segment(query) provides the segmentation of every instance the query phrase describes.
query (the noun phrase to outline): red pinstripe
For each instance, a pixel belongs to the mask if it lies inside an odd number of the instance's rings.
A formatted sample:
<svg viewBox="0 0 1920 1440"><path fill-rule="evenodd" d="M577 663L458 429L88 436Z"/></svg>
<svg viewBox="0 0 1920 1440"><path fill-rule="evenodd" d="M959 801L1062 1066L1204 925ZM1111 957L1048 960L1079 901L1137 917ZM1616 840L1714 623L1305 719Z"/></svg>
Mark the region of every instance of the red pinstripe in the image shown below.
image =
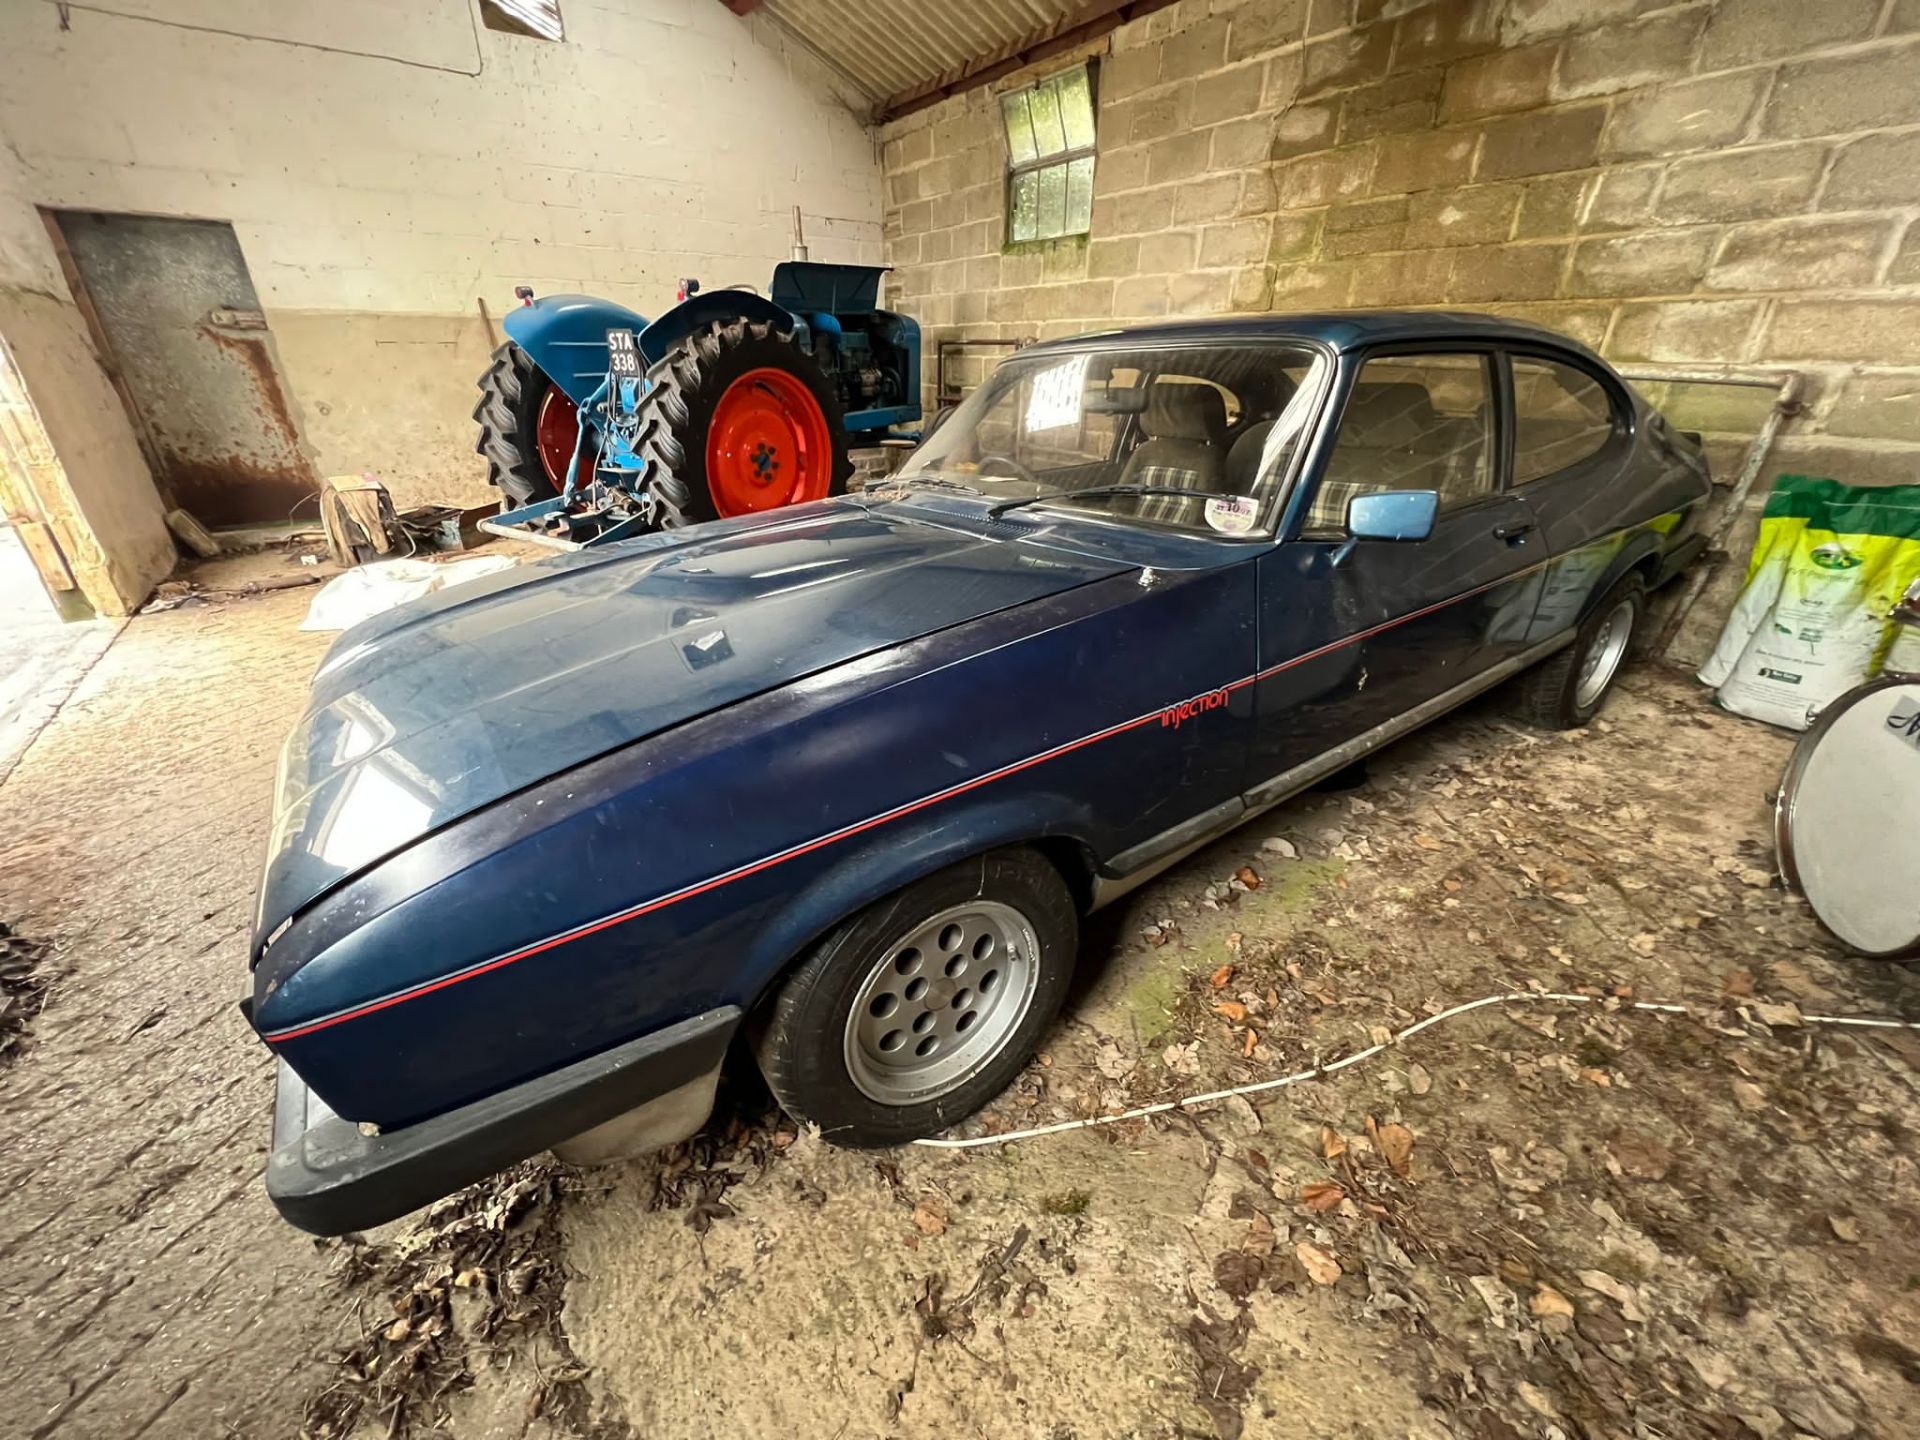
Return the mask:
<svg viewBox="0 0 1920 1440"><path fill-rule="evenodd" d="M271 1045L294 1040L481 976L576 940L710 892L1069 753L1159 720L1167 706L1032 755L803 843L440 978L300 1026L262 1035ZM1293 657L1218 688L1232 693L1241 689L1544 568L1544 562Z"/></svg>

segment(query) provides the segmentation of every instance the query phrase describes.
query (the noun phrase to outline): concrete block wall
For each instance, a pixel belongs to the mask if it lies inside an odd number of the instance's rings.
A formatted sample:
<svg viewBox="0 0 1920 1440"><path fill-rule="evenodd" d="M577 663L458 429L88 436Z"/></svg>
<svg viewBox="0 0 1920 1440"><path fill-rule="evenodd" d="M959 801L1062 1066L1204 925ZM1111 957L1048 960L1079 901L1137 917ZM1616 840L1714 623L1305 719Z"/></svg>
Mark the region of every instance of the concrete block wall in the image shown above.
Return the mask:
<svg viewBox="0 0 1920 1440"><path fill-rule="evenodd" d="M1733 362L1804 369L1810 406L1779 445L1770 473L1798 469L1862 484L1920 480L1920 2L1902 0L1185 0L1121 29L1097 48L1098 144L1092 235L1034 246L1004 246L1004 144L995 93L975 90L885 128L886 240L901 305L927 322L929 350L943 336L1057 336L1114 322L1237 312L1370 306L1453 306L1523 316L1579 337L1618 362ZM1717 465L1727 471L1766 408L1752 396L1694 387L1671 397L1679 418L1716 432Z"/></svg>
<svg viewBox="0 0 1920 1440"><path fill-rule="evenodd" d="M233 223L273 331L302 434L319 475L373 469L389 481L400 504L489 499L468 418L493 339L477 308L484 297L497 321L520 282L544 292L606 293L650 314L670 305L679 276L763 286L790 246L792 206L800 205L817 259L879 259L881 183L874 136L855 113L867 104L765 20L737 18L714 0L561 0L567 38L559 44L482 29L473 0L293 0L236 9L218 0L134 0L93 8L14 0L0 7L0 138L22 169L17 193L0 195L0 284L68 298L32 206L219 218Z"/></svg>

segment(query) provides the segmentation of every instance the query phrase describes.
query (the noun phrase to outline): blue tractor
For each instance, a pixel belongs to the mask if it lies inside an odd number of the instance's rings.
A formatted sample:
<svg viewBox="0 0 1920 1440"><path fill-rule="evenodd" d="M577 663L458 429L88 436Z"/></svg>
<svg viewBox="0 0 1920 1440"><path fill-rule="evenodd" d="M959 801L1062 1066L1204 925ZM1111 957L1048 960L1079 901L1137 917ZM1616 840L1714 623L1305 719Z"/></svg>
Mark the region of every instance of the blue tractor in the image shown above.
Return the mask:
<svg viewBox="0 0 1920 1440"><path fill-rule="evenodd" d="M653 321L614 302L574 294L537 298L524 286L503 324L508 336L480 381L478 449L503 497L503 513L485 528L570 548L844 493L852 470L849 448L879 443L920 418L920 332L915 320L878 308L881 267L790 261L777 265L766 297L744 286L702 292L696 280L683 281L678 304Z"/></svg>

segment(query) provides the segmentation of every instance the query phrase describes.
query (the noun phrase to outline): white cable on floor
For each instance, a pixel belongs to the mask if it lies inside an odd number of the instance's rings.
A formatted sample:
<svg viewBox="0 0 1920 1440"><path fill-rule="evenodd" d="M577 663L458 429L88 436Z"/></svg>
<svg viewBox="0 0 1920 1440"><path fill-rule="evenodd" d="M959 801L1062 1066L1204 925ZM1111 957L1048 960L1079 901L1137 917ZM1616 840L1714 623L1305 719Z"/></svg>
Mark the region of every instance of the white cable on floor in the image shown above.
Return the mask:
<svg viewBox="0 0 1920 1440"><path fill-rule="evenodd" d="M1512 992L1491 995L1451 1007L1410 1025L1382 1042L1340 1059L1279 1078L1148 1105L1116 1113L992 1135L969 1138L924 1138L910 1142L916 1145L944 1149L978 1148L1101 1126L1217 1103L1232 1097L1270 1091L1321 1078L1377 1056L1415 1034L1448 1019L1498 1004L1554 1002L1578 1004L1605 1004L1613 997L1554 992ZM1920 1021L1811 1015L1801 1015L1802 1022L1808 1024L1897 1029L1920 1029ZM1622 1000L1620 1009L1687 1015L1694 1012L1686 1005Z"/></svg>

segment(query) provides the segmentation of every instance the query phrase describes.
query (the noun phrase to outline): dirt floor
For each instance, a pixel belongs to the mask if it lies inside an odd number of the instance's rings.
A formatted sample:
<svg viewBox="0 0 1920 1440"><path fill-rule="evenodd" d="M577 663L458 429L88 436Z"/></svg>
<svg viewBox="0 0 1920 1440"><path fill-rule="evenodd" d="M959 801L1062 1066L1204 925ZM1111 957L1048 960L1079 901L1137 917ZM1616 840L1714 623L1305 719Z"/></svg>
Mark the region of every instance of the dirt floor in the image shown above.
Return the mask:
<svg viewBox="0 0 1920 1440"><path fill-rule="evenodd" d="M1454 1004L1505 991L1579 993L1594 1004L1503 1003L1452 1019L1341 1073L1208 1108L969 1150L836 1151L781 1117L751 1082L732 1086L710 1131L666 1156L588 1172L541 1160L370 1237L318 1246L275 1220L258 1184L270 1099L266 1058L234 1012L273 754L325 639L293 631L308 596L296 590L136 619L0 789L0 918L48 945L46 1003L15 1063L0 1062L0 1433L90 1435L822 1436L1144 1437L1901 1437L1920 1433L1920 1144L1909 1124L1920 1082L1920 1034L1822 1028L1803 1015L1920 1015L1920 978L1843 957L1771 878L1769 802L1790 738L1717 712L1683 676L1639 669L1590 730L1543 737L1510 724L1496 694L1378 758L1358 787L1304 796L1199 855L1088 925L1077 996L1043 1056L966 1135L987 1136L1314 1069ZM1633 1000L1685 1003L1687 1017L1631 1010Z"/></svg>

